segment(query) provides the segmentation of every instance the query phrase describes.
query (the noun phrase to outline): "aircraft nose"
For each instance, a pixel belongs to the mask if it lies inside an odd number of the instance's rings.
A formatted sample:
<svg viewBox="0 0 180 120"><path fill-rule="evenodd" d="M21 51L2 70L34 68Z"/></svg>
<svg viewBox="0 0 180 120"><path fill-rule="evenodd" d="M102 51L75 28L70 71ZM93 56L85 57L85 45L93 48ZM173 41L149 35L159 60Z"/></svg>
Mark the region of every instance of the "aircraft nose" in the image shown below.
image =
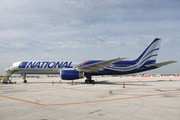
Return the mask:
<svg viewBox="0 0 180 120"><path fill-rule="evenodd" d="M15 69L14 68L13 66L10 66L6 68L5 71L8 72L11 70Z"/></svg>
<svg viewBox="0 0 180 120"><path fill-rule="evenodd" d="M10 67L7 67L5 70L7 73L10 69Z"/></svg>

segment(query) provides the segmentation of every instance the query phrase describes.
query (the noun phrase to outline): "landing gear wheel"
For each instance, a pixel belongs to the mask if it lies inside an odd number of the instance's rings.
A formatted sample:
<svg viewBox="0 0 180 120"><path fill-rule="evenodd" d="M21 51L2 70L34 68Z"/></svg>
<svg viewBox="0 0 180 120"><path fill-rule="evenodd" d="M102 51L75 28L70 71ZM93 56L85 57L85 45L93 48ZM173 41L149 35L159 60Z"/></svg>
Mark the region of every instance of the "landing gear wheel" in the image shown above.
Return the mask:
<svg viewBox="0 0 180 120"><path fill-rule="evenodd" d="M90 84L91 83L89 79L87 82L87 84Z"/></svg>
<svg viewBox="0 0 180 120"><path fill-rule="evenodd" d="M95 81L93 80L87 80L89 79L85 80L85 83L88 84L95 84Z"/></svg>
<svg viewBox="0 0 180 120"><path fill-rule="evenodd" d="M95 84L95 81L93 80L90 81L92 82L90 83Z"/></svg>
<svg viewBox="0 0 180 120"><path fill-rule="evenodd" d="M25 83L27 83L27 80L22 81Z"/></svg>

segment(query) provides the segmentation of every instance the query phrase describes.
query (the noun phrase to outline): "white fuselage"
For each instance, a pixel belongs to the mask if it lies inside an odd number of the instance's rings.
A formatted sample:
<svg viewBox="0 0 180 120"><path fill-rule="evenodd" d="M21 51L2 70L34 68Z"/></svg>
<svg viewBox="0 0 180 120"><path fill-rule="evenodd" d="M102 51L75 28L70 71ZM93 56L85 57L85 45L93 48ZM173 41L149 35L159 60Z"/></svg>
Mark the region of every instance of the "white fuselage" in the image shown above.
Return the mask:
<svg viewBox="0 0 180 120"><path fill-rule="evenodd" d="M81 61L70 62L66 61L26 61L28 62L24 61L21 61L13 63L13 65L6 69L6 71L11 70L15 70L17 71L13 73L16 74L60 74L60 71L65 69L68 70L74 70L74 68L78 66L78 65L83 62Z"/></svg>

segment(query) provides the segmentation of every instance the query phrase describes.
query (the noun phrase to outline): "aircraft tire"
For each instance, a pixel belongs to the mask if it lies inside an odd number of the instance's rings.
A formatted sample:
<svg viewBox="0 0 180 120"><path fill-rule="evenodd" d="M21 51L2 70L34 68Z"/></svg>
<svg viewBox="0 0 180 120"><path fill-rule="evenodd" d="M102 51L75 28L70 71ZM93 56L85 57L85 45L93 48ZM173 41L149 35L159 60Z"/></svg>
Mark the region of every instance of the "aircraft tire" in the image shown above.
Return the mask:
<svg viewBox="0 0 180 120"><path fill-rule="evenodd" d="M90 81L92 82L90 83L95 84L95 81L93 80Z"/></svg>
<svg viewBox="0 0 180 120"><path fill-rule="evenodd" d="M90 84L92 82L89 80L87 80L87 84Z"/></svg>

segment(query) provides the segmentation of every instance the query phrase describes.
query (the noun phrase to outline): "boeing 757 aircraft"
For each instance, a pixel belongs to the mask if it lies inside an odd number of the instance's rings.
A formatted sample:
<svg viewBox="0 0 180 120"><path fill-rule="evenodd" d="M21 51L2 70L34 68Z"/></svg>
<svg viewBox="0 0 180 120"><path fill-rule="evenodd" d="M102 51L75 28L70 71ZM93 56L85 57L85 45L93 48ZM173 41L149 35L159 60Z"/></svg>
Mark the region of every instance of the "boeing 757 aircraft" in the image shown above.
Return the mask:
<svg viewBox="0 0 180 120"><path fill-rule="evenodd" d="M60 74L62 80L74 80L86 77L85 83L89 84L90 83L94 84L95 82L96 81L92 80L92 76L99 75L118 75L136 73L145 71L155 69L168 64L176 62L177 61L170 61L158 63L156 63L156 60L158 53L161 41L161 39L160 38L156 38L145 50L137 59L130 61L125 61L126 58L117 58L109 60L90 60L78 62L70 61L21 61L13 63L11 67L6 69L6 72L10 74L6 76L8 77L13 74L22 74L24 77L24 83L28 82L27 81L26 78L26 74Z"/></svg>

